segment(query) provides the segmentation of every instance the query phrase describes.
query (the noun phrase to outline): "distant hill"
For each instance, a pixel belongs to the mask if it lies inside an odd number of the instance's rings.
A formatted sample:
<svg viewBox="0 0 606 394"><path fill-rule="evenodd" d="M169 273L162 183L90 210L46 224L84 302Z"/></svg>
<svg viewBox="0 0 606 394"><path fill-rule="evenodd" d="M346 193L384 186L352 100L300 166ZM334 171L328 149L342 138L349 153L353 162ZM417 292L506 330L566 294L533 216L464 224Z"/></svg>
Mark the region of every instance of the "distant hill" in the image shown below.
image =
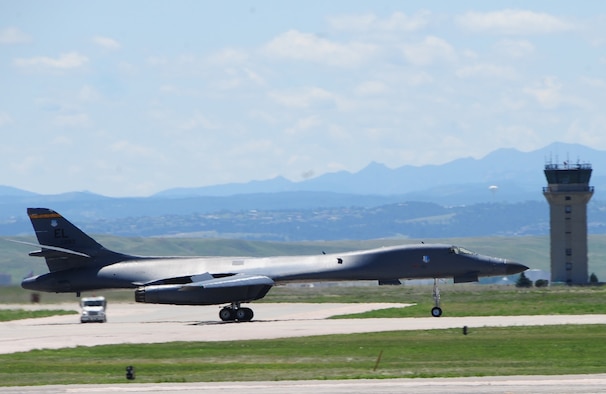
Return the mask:
<svg viewBox="0 0 606 394"><path fill-rule="evenodd" d="M0 185L0 199L4 197L12 198L17 197L24 197L35 196L36 194L32 192L25 191L20 189L8 186L4 186Z"/></svg>
<svg viewBox="0 0 606 394"><path fill-rule="evenodd" d="M42 195L0 185L0 235L32 234L31 226L25 212L27 207L48 207L56 210L89 231L134 236L195 235L287 240L334 239L344 238L355 239L402 236L418 237L545 234L548 224L547 205L542 195L542 188L546 183L543 173L544 164L566 161L592 163L594 170L591 183L596 189L590 207L590 233L606 233L602 193L606 188L606 153L580 145L557 143L532 152L521 152L514 149L499 149L480 159L464 158L441 165L407 166L391 169L380 163L371 163L359 172L353 173L344 171L326 174L300 182L293 182L281 177L269 180L191 188L170 189L149 197L125 198L112 198L84 192L72 192L56 195Z"/></svg>

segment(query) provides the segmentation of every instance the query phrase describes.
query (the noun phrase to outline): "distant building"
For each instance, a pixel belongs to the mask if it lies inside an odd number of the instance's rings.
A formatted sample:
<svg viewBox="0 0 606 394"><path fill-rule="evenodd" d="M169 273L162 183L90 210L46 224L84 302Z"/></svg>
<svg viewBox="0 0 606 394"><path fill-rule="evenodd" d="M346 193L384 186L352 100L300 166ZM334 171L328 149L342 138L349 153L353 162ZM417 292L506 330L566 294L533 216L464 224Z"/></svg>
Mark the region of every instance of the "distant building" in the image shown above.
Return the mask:
<svg viewBox="0 0 606 394"><path fill-rule="evenodd" d="M551 267L551 282L563 282L569 284L588 284L587 212L587 205L593 194L594 188L589 185L592 169L590 164L570 164L565 162L561 164L546 164L544 171L549 186L543 188L543 193L550 206L550 245Z"/></svg>

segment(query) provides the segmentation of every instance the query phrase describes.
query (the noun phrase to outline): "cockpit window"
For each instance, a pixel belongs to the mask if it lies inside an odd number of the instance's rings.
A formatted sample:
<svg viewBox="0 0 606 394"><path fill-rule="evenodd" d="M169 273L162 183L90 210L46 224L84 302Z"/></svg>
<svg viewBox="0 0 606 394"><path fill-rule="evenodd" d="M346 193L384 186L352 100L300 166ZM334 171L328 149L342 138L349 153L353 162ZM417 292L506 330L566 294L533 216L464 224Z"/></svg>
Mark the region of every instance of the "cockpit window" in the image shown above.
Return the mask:
<svg viewBox="0 0 606 394"><path fill-rule="evenodd" d="M461 247L453 246L452 245L449 252L455 254L470 255L474 255L475 253L467 249Z"/></svg>

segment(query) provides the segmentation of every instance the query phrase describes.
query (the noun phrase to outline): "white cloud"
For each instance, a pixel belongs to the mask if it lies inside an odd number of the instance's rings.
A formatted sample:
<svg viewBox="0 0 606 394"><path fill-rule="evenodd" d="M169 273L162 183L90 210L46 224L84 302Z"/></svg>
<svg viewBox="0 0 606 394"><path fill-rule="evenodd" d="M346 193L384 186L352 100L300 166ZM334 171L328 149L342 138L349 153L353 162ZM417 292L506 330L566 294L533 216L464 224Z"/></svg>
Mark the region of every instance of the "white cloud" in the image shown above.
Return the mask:
<svg viewBox="0 0 606 394"><path fill-rule="evenodd" d="M562 100L561 92L562 84L554 77L544 77L540 83L532 87L523 89L525 93L531 96L542 106L551 110L561 104Z"/></svg>
<svg viewBox="0 0 606 394"><path fill-rule="evenodd" d="M168 64L169 63L167 58L163 56L149 56L146 60L147 64L151 65L152 66L164 66Z"/></svg>
<svg viewBox="0 0 606 394"><path fill-rule="evenodd" d="M228 65L232 66L237 64L241 64L248 60L248 54L244 51L231 48L226 48L222 50L212 54L207 57L208 62L213 65Z"/></svg>
<svg viewBox="0 0 606 394"><path fill-rule="evenodd" d="M248 80L258 85L264 85L267 83L266 82L262 76L261 76L256 72L249 68L244 68L242 71L246 76Z"/></svg>
<svg viewBox="0 0 606 394"><path fill-rule="evenodd" d="M112 151L120 153L126 153L130 157L135 156L142 157L157 158L161 156L157 155L154 149L141 145L134 144L127 140L121 140L114 143L110 146Z"/></svg>
<svg viewBox="0 0 606 394"><path fill-rule="evenodd" d="M42 56L29 58L18 58L14 60L14 64L19 67L40 67L64 69L77 68L86 64L89 60L87 57L76 52L70 52L59 56L58 58L54 58Z"/></svg>
<svg viewBox="0 0 606 394"><path fill-rule="evenodd" d="M487 12L468 12L456 18L456 23L464 29L479 32L490 32L515 35L522 34L542 34L566 31L573 29L573 25L555 16L545 13L541 13L525 10L504 9L506 10Z"/></svg>
<svg viewBox="0 0 606 394"><path fill-rule="evenodd" d="M199 113L195 113L195 114L180 125L179 128L187 131L197 129L218 129L217 125L216 125L205 116Z"/></svg>
<svg viewBox="0 0 606 394"><path fill-rule="evenodd" d="M532 128L525 125L510 125L506 126L497 126L497 131L493 137L493 141L497 143L495 148L507 146L505 147L513 146L521 150L528 151L539 148L541 144L541 139L537 132Z"/></svg>
<svg viewBox="0 0 606 394"><path fill-rule="evenodd" d="M416 86L428 84L432 83L434 80L431 75L424 71L417 73L413 73L409 75L406 75L404 79L407 84L412 86Z"/></svg>
<svg viewBox="0 0 606 394"><path fill-rule="evenodd" d="M117 66L117 69L122 73L128 75L136 75L138 72L138 67L131 63L126 62L124 61L120 61Z"/></svg>
<svg viewBox="0 0 606 394"><path fill-rule="evenodd" d="M341 44L307 33L303 33L295 30L291 30L278 36L265 45L264 52L272 56L296 60L300 60L329 65L345 67L354 66L364 62L375 53L376 49L373 45L358 43Z"/></svg>
<svg viewBox="0 0 606 394"><path fill-rule="evenodd" d="M411 63L419 66L431 64L438 60L452 61L456 56L455 51L451 45L443 39L433 36L427 36L422 42L415 44L406 44L402 46L402 50L407 60Z"/></svg>
<svg viewBox="0 0 606 394"><path fill-rule="evenodd" d="M592 147L603 146L606 142L606 134L603 132L606 119L604 116L599 116L592 119L579 118L572 120L566 131L565 136L563 140L585 145Z"/></svg>
<svg viewBox="0 0 606 394"><path fill-rule="evenodd" d="M88 127L90 124L90 120L87 114L81 113L76 114L65 114L57 115L54 120L55 124L60 127L74 127L78 128L83 127Z"/></svg>
<svg viewBox="0 0 606 394"><path fill-rule="evenodd" d="M242 143L238 145L234 145L228 150L227 155L230 157L236 157L240 160L245 157L255 157L255 155L260 155L264 156L275 152L280 149L275 146L272 140L259 138L260 139L249 140Z"/></svg>
<svg viewBox="0 0 606 394"><path fill-rule="evenodd" d="M19 29L13 27L9 27L4 29L0 30L0 44L16 44L27 43L31 41L31 38Z"/></svg>
<svg viewBox="0 0 606 394"><path fill-rule="evenodd" d="M354 91L357 95L364 96L379 95L384 93L388 91L388 87L382 81L376 81L367 81L362 83L355 87Z"/></svg>
<svg viewBox="0 0 606 394"><path fill-rule="evenodd" d="M473 78L477 77L486 78L492 78L515 79L516 73L511 67L494 65L495 64L475 64L477 65L462 67L456 71L456 75L460 78Z"/></svg>
<svg viewBox="0 0 606 394"><path fill-rule="evenodd" d="M13 123L13 119L12 118L8 113L4 112L0 112L0 128L11 124Z"/></svg>
<svg viewBox="0 0 606 394"><path fill-rule="evenodd" d="M257 73L251 69L246 67L241 69L239 68L230 67L222 70L224 76L215 78L210 84L214 89L221 90L231 90L240 88L246 85L264 86L266 83L264 79Z"/></svg>
<svg viewBox="0 0 606 394"><path fill-rule="evenodd" d="M38 156L26 156L18 158L20 159L15 161L16 160L10 161L10 165L11 170L21 175L29 174L33 171L40 168L42 158Z"/></svg>
<svg viewBox="0 0 606 394"><path fill-rule="evenodd" d="M286 129L287 134L295 135L305 131L316 127L321 124L320 120L317 116L314 115L306 117L297 120L294 126Z"/></svg>
<svg viewBox="0 0 606 394"><path fill-rule="evenodd" d="M580 77L580 82L588 86L605 91L606 91L606 80L604 79L598 78L584 77Z"/></svg>
<svg viewBox="0 0 606 394"><path fill-rule="evenodd" d="M68 146L73 145L73 140L67 136L63 135L57 135L52 139L51 144L55 146Z"/></svg>
<svg viewBox="0 0 606 394"><path fill-rule="evenodd" d="M286 107L295 108L308 108L312 106L319 106L323 107L330 106L334 106L337 98L334 94L321 88L315 87L310 88L306 88L299 92L294 93L274 92L269 93L270 98L276 102Z"/></svg>
<svg viewBox="0 0 606 394"><path fill-rule="evenodd" d="M350 31L414 31L419 30L427 26L431 12L423 10L416 13L410 16L400 12L396 12L389 16L382 19L371 13L366 14L344 15L328 18L329 25L335 30Z"/></svg>
<svg viewBox="0 0 606 394"><path fill-rule="evenodd" d="M181 89L176 86L177 85L171 84L164 84L160 86L160 92L168 94L179 94L181 93Z"/></svg>
<svg viewBox="0 0 606 394"><path fill-rule="evenodd" d="M79 99L83 101L95 101L99 99L100 95L98 91L93 87L89 85L84 85L80 90L79 94L78 95Z"/></svg>
<svg viewBox="0 0 606 394"><path fill-rule="evenodd" d="M530 42L526 40L515 40L505 39L507 40L502 40L495 45L495 49L500 53L504 54L510 57L515 58L525 57L535 52L535 46Z"/></svg>
<svg viewBox="0 0 606 394"><path fill-rule="evenodd" d="M117 41L111 38L107 37L100 36L96 36L92 38L93 43L102 47L109 50L116 50L121 48L121 44Z"/></svg>

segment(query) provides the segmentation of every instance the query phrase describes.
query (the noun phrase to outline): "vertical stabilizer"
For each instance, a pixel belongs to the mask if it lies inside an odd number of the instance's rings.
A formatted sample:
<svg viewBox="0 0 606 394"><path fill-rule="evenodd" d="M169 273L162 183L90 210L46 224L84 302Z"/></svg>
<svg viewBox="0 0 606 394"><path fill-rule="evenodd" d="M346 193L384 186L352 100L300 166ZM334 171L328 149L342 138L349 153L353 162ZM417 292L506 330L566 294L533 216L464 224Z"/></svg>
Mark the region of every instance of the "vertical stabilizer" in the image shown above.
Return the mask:
<svg viewBox="0 0 606 394"><path fill-rule="evenodd" d="M130 256L114 252L107 249L55 211L47 208L28 208L27 212L41 247L40 251L30 253L31 256L44 257L51 272L93 265L107 265L124 259Z"/></svg>

